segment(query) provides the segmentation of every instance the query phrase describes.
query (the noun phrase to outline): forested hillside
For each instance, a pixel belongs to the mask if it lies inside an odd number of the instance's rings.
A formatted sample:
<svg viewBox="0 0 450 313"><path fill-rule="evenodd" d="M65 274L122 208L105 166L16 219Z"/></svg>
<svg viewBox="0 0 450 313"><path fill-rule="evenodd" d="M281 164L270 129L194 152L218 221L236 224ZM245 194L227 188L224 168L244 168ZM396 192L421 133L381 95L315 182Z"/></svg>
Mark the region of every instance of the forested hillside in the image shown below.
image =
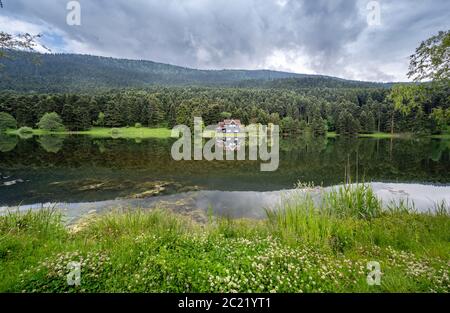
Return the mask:
<svg viewBox="0 0 450 313"><path fill-rule="evenodd" d="M68 54L42 54L18 51L7 51L8 58L0 58L0 90L9 90L23 92L73 92L106 90L113 88L141 88L154 85L167 86L185 86L189 85L200 86L262 87L267 88L286 88L327 87L331 88L376 87L385 87L390 85L365 82L351 81L332 77L317 75L310 75L264 70L199 70L148 61L119 59L84 55Z"/></svg>
<svg viewBox="0 0 450 313"><path fill-rule="evenodd" d="M342 134L354 135L360 133L387 132L391 133L408 132L423 134L439 134L448 132L450 121L450 84L446 75L422 76L434 82L426 83L394 84L351 81L328 76L308 75L262 70L198 70L147 61L130 60L71 54L42 54L12 50L3 50L5 57L1 58L0 81L0 129L9 129L19 127L39 127L52 121L59 127L75 131L89 129L93 127L159 126L172 127L177 124L192 125L194 117L202 117L206 125L216 124L220 120L226 118L238 118L245 124L255 123L280 125L283 134L296 134L307 132L320 136L332 131ZM411 75L420 74L422 67L417 67L413 61ZM438 38L446 36L443 32Z"/></svg>
<svg viewBox="0 0 450 313"><path fill-rule="evenodd" d="M232 117L241 119L244 124L255 123L273 123L281 126L284 133L299 133L310 130L317 135L324 135L327 130L345 134L369 133L378 131L395 132L440 133L446 129L448 112L450 112L448 100L449 88L436 90L433 85L411 86L412 91L405 87L395 87L391 90L384 88L309 88L294 90L200 87L155 87L144 90L131 89L123 91L91 93L45 94L23 94L11 92L0 93L0 112L10 113L17 121L18 127L26 126L35 127L43 115L48 112L55 112L61 116L63 124L70 130L84 130L93 126L114 127L133 126L137 123L150 127L163 126L172 126L179 124L192 125L194 117L201 116L207 125L215 124L219 120ZM415 97L422 100L408 111L398 110L393 102L393 93L415 93Z"/></svg>

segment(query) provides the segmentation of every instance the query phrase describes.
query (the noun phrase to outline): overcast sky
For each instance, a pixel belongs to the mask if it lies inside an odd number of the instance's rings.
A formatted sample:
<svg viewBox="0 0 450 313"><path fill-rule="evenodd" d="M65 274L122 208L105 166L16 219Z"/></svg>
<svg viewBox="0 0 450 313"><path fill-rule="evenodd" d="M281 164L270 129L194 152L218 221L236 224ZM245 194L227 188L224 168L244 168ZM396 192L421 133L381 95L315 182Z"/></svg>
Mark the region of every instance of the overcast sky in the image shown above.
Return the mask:
<svg viewBox="0 0 450 313"><path fill-rule="evenodd" d="M68 12L66 0L2 0L4 8L0 10L0 31L42 33L44 43L54 52L68 52L147 60L203 69L239 68L244 69L270 69L302 73L331 75L349 79L380 81L407 81L408 58L422 41L442 30L450 30L450 0L380 0L380 25L370 25L366 16L374 11L367 10L368 0L79 0L81 7L81 26L69 26L66 21Z"/></svg>

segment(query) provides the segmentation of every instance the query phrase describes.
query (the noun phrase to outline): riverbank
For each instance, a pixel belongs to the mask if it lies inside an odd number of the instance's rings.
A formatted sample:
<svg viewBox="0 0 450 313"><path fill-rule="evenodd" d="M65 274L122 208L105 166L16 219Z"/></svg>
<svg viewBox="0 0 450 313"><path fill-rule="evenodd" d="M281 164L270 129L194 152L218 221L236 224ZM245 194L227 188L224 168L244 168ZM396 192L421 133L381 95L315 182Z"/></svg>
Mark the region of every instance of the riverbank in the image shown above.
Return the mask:
<svg viewBox="0 0 450 313"><path fill-rule="evenodd" d="M86 135L101 138L126 138L130 139L141 138L141 139L148 138L167 138L171 137L171 129L165 128L152 128L144 127L138 128L132 127L112 128L97 127L83 131L49 131L38 129L30 129L25 135L18 130L7 130L5 134L12 135L16 135L20 136L27 135L35 135L39 136L44 135ZM377 133L363 134L358 134L358 137L369 138L387 139L392 138L405 138L405 139L418 137L417 135L410 133L398 133L390 134L392 133L375 132ZM450 133L447 132L439 135L433 135L419 136L421 137L437 139L450 139ZM333 138L341 136L335 132L327 132L326 137ZM205 137L209 138L213 136L214 132L206 132Z"/></svg>
<svg viewBox="0 0 450 313"><path fill-rule="evenodd" d="M411 138L415 137L415 135L411 133L398 133L390 134L392 133L375 132L377 133L365 134L359 134L359 137L372 138L384 139L395 138Z"/></svg>
<svg viewBox="0 0 450 313"><path fill-rule="evenodd" d="M171 130L166 128L151 128L143 127L139 128L131 127L125 127L121 128L93 128L89 130L83 131L49 131L38 129L32 129L29 134L41 136L42 135L86 135L94 137L103 138L127 138L131 139L138 138L169 138L171 134ZM5 133L12 135L21 135L20 130L9 130Z"/></svg>
<svg viewBox="0 0 450 313"><path fill-rule="evenodd" d="M188 217L170 213L166 210L115 212L91 217L70 228L63 226L62 217L57 211L45 210L23 214L11 213L0 217L0 291L19 292L283 292L449 292L450 218L448 208L443 203L434 214L418 214L409 210L403 202L384 211L370 188L361 186L354 188L343 187L327 194L319 208L309 196L294 198L284 202L280 211L267 211L267 219L260 221L240 219L236 220L208 217L208 222L200 225ZM81 262L81 286L73 287L67 285L68 262ZM371 261L379 262L381 269L381 285L367 285L367 263Z"/></svg>
<svg viewBox="0 0 450 313"><path fill-rule="evenodd" d="M419 135L412 133L394 133L394 134L382 132L377 132L373 133L369 133L365 134L362 133L358 134L358 137L365 138L385 139L396 138L404 139L419 138L425 138L440 139L449 140L450 138L450 133L448 132L442 134L436 135ZM335 132L328 132L327 137L331 138L335 138L339 136L341 136Z"/></svg>

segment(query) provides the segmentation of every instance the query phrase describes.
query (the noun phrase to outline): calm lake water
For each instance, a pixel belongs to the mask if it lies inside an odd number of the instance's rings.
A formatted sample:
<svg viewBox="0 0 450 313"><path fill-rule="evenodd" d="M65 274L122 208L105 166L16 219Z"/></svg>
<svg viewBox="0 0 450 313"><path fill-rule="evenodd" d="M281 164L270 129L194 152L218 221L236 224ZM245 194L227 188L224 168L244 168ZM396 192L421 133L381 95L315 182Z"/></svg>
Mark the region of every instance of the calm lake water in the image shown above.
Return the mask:
<svg viewBox="0 0 450 313"><path fill-rule="evenodd" d="M348 171L354 180L372 182L376 193L384 199L408 198L414 200L418 209L427 209L433 202L447 200L450 204L450 141L426 139L315 139L299 138L282 140L280 144L280 164L277 172L260 172L260 161L174 161L169 154L173 139L158 140L154 139L131 140L121 139L95 139L85 136L70 136L64 137L46 136L23 139L16 137L0 136L0 210L5 211L7 207L36 208L55 203L66 210L69 217L74 218L86 213L116 207L145 207L164 206L179 211L196 212L200 215L210 208L217 214L239 217L262 217L264 213L263 207L274 206L298 181L309 182L326 187L342 183Z"/></svg>

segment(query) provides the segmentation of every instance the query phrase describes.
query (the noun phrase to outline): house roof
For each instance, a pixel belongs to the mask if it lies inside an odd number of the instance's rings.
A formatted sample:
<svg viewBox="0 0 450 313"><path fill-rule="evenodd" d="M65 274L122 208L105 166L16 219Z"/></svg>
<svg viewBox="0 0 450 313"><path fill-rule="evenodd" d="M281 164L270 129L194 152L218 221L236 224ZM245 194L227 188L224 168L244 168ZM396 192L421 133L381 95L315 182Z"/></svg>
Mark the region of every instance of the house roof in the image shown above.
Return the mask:
<svg viewBox="0 0 450 313"><path fill-rule="evenodd" d="M219 127L222 127L233 124L237 125L241 125L241 123L239 119L227 119L222 122L220 122L218 123Z"/></svg>

